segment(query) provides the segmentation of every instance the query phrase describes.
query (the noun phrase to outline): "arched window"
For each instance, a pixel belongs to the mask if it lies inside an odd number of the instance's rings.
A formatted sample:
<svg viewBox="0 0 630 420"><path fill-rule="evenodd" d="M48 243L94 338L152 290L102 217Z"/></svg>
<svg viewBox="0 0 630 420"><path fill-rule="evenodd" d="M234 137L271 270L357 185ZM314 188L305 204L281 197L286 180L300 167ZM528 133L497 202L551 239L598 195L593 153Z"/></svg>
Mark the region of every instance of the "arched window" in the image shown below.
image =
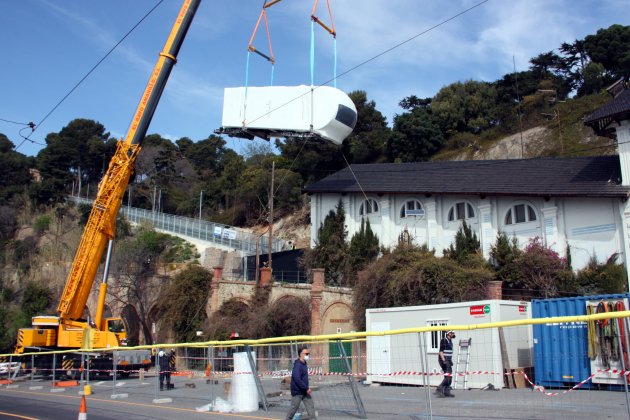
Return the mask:
<svg viewBox="0 0 630 420"><path fill-rule="evenodd" d="M467 202L463 201L455 204L451 207L448 213L448 221L464 220L474 218L475 216L475 212L471 204Z"/></svg>
<svg viewBox="0 0 630 420"><path fill-rule="evenodd" d="M418 200L409 200L401 207L400 214L400 218L418 217L422 217L425 215L425 211L420 201Z"/></svg>
<svg viewBox="0 0 630 420"><path fill-rule="evenodd" d="M510 207L506 214L505 219L505 225L509 225L513 224L530 222L537 220L536 212L532 206L528 204L517 204Z"/></svg>
<svg viewBox="0 0 630 420"><path fill-rule="evenodd" d="M378 203L375 199L369 198L370 199L364 200L359 209L359 215L362 216L371 214L378 213L379 209Z"/></svg>

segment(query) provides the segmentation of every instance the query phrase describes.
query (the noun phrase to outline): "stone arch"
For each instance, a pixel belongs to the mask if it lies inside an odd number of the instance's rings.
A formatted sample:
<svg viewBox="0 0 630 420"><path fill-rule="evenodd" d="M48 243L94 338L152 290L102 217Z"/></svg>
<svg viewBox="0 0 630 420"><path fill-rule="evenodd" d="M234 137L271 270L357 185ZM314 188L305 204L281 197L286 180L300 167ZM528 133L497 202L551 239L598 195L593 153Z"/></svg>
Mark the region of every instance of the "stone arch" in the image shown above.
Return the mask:
<svg viewBox="0 0 630 420"><path fill-rule="evenodd" d="M352 309L348 303L337 300L328 305L321 317L321 330L322 334L331 334L351 332L354 328L352 323L353 315ZM332 341L326 346L322 347L322 366L332 372L347 372L345 363L341 357L341 353L339 348L340 344ZM358 365L355 359L359 352L358 343L345 342L341 344L344 348L345 353L349 358L350 368L356 371Z"/></svg>
<svg viewBox="0 0 630 420"><path fill-rule="evenodd" d="M221 305L206 322L205 330L212 337L219 339L226 339L236 333L243 338L250 338L245 336L248 329L248 321L249 317L244 315L250 313L250 303L247 298L240 296L233 296L222 302Z"/></svg>
<svg viewBox="0 0 630 420"><path fill-rule="evenodd" d="M322 334L331 334L351 332L354 328L352 321L353 317L353 312L351 307L348 303L341 301L334 301L327 307L321 317Z"/></svg>
<svg viewBox="0 0 630 420"><path fill-rule="evenodd" d="M126 326L127 340L129 346L134 346L139 345L140 329L140 320L136 310L132 305L128 304L123 307L121 313L121 317L124 321Z"/></svg>
<svg viewBox="0 0 630 420"><path fill-rule="evenodd" d="M311 315L310 302L308 298L289 294L281 296L273 302L270 302L268 311L269 317L268 325L270 336L283 336L309 334L311 327Z"/></svg>
<svg viewBox="0 0 630 420"><path fill-rule="evenodd" d="M285 301L288 299L296 298L301 299L302 297L295 294L293 294L288 293L276 297L275 299L270 299L269 304L271 306L276 305L278 302Z"/></svg>
<svg viewBox="0 0 630 420"><path fill-rule="evenodd" d="M248 296L244 296L239 295L235 296L231 297L233 298L230 298L243 304L249 308L250 306L250 299Z"/></svg>

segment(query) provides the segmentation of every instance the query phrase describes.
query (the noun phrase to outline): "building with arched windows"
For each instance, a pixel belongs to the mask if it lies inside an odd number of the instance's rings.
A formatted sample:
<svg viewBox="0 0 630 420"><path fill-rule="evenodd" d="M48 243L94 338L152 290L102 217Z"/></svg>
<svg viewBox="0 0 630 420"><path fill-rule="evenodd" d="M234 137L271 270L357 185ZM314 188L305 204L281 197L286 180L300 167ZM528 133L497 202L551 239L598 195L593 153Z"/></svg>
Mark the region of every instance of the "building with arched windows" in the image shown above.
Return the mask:
<svg viewBox="0 0 630 420"><path fill-rule="evenodd" d="M627 227L622 222L630 187L622 184L618 155L594 157L521 159L515 160L433 162L353 165L352 170L344 169L306 188L311 197L311 239L313 245L325 217L342 200L344 207L349 238L359 230L362 218L368 220L383 246L395 246L402 234L408 235L413 243L435 249L438 255L451 245L463 221L470 225L480 240L484 256L488 257L499 232L518 239L520 245L525 246L531 238L539 237L546 246L564 256L569 245L574 269L584 267L593 255L602 261L616 253L624 255L626 246L623 233Z"/></svg>
<svg viewBox="0 0 630 420"><path fill-rule="evenodd" d="M532 238L539 238L544 245L565 256L570 249L573 269L580 269L587 265L591 258L604 261L614 254L618 254L628 270L630 260L630 92L625 83L619 82L609 88L614 98L584 120L598 135L610 137L617 142L619 156L608 156L439 162L395 163L352 165L311 185L304 190L311 195L311 245L316 243L319 229L328 213L335 210L340 198L344 206L348 234L350 238L361 228L361 220L368 220L382 245L393 248L401 237L418 245L425 245L440 255L452 244L463 220L470 226L480 239L483 255L489 259L491 248L500 232L516 238L523 248Z"/></svg>
<svg viewBox="0 0 630 420"><path fill-rule="evenodd" d="M489 259L491 248L500 232L516 238L522 247L535 237L564 257L570 248L573 269L585 267L593 256L602 262L617 253L628 269L630 250L630 90L625 87L615 94L615 98L588 117L585 122L601 135L607 135L617 141L619 156L520 159L481 161L459 161L352 165L313 184L304 190L311 195L311 244L316 244L318 231L328 213L342 200L344 207L349 238L360 229L362 219L368 220L382 245L393 248L401 237L409 238L415 244L427 246L439 255L451 245L463 221L470 225L479 238L484 256Z"/></svg>

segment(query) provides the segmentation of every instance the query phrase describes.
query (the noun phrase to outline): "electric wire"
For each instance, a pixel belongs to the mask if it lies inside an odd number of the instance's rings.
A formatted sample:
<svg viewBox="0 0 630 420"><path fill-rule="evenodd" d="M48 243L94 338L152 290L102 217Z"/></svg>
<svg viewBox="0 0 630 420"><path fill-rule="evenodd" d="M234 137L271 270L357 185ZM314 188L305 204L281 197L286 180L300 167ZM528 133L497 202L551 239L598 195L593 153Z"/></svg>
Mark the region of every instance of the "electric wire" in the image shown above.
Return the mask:
<svg viewBox="0 0 630 420"><path fill-rule="evenodd" d="M164 0L159 0L99 61L98 61L48 113L42 119L39 123L33 126L30 134L25 137L21 135L24 139L15 149L16 150L20 147L27 141L42 145L44 144L30 139L31 134L71 95L122 42L149 16L162 4ZM337 79L345 76L363 66L414 40L475 9L488 2L490 0L483 0L464 10L406 39L359 63L336 76ZM253 122L272 113L310 93L308 92L272 109L249 122ZM572 152L583 152L612 147L614 145L601 145L588 148L573 149ZM299 156L308 142L308 138L302 145L301 149L291 163L290 168L293 167ZM485 162L474 165L476 166L485 166L505 163L501 161L494 162ZM356 181L356 175L352 169L345 155L342 153L344 160ZM0 121L23 125L28 125L33 123L21 123L10 120L0 118ZM333 82L335 78L331 78L322 84L314 86L313 90ZM286 177L286 173L280 184L276 190L276 193ZM628 143L629 142L621 142L617 145Z"/></svg>
<svg viewBox="0 0 630 420"><path fill-rule="evenodd" d="M343 77L359 68L392 51L410 42L415 39L432 31L488 2L490 0L482 0L474 5L418 33L367 59L348 69L336 76L336 79ZM313 91L334 81L334 77L321 84L313 87L310 91L300 95L284 103L249 121L251 123L256 121L296 101L309 94Z"/></svg>
<svg viewBox="0 0 630 420"><path fill-rule="evenodd" d="M43 145L41 146L46 146L46 144L31 139L24 135L23 132L25 130L31 129L31 134L34 129L34 123L33 126L28 125L28 126L22 128L18 131L18 135L25 140L22 141L28 141L34 144ZM15 150L17 151L17 147Z"/></svg>
<svg viewBox="0 0 630 420"><path fill-rule="evenodd" d="M308 143L310 139L306 137L306 140L302 142L302 145L300 149L291 163L289 167L289 170L284 174L277 187L273 193L273 197L278 192L280 188L283 184L290 171L292 170L295 164L295 163L299 157L307 143Z"/></svg>
<svg viewBox="0 0 630 420"><path fill-rule="evenodd" d="M34 123L31 122L27 123L18 122L11 120L0 118L0 121L14 124L19 125L29 126L32 124L34 127Z"/></svg>
<svg viewBox="0 0 630 420"><path fill-rule="evenodd" d="M403 41L402 41L387 49L361 62L338 75L336 75L322 84L321 85L313 86L313 80L311 80L311 90L288 101L249 121L250 124L266 116L271 114L309 94L313 94L313 91L332 82L336 82L337 79L346 75L384 55L400 47L425 34L461 16L467 13L489 1L490 0L482 0L482 1L424 30ZM296 161L304 147L303 145L302 147L294 159L294 163ZM344 154L343 158L352 172L352 169L348 161ZM282 184L280 183L278 189ZM355 176L355 180L358 182Z"/></svg>
<svg viewBox="0 0 630 420"><path fill-rule="evenodd" d="M31 129L31 133L35 129L36 125L32 122L24 123L6 119L0 117L0 121L13 124L24 126L18 131L18 135L22 138L31 142L32 143L45 146L45 144L34 140L28 139L23 133L24 130Z"/></svg>
<svg viewBox="0 0 630 420"><path fill-rule="evenodd" d="M368 198L362 186L358 180L351 166L346 158L345 154L343 152L341 153L346 163L349 170L353 176L362 193L364 197L366 202L368 202Z"/></svg>
<svg viewBox="0 0 630 420"><path fill-rule="evenodd" d="M160 0L123 36L100 60L74 85L67 94L64 95L53 107L33 128L30 134L24 138L24 140L14 149L16 150L20 147L27 141L40 144L30 139L31 136L39 126L43 124L50 115L74 92L108 57L138 26L162 4L164 0Z"/></svg>

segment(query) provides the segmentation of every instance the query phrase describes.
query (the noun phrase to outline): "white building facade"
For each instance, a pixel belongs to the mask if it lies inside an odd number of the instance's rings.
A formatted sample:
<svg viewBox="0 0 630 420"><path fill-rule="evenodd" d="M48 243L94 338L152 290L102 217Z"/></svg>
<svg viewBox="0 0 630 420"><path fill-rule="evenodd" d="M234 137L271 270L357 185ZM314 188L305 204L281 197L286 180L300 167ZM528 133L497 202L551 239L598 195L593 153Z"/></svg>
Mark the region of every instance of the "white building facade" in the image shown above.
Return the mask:
<svg viewBox="0 0 630 420"><path fill-rule="evenodd" d="M501 231L516 239L523 248L533 239L538 237L544 245L566 258L569 249L573 269L582 269L595 256L600 263L616 253L630 275L630 105L630 90L625 82L620 80L608 89L614 98L587 117L584 122L598 134L616 140L618 156L522 159L485 161L423 162L418 163L354 165L325 178L305 189L311 196L311 246L316 245L318 231L328 213L335 210L340 199L344 207L349 238L359 231L363 219L368 219L382 246L395 247L401 237L409 238L414 244L425 245L440 255L452 244L464 219L480 239L483 256L489 259L492 246Z"/></svg>
<svg viewBox="0 0 630 420"><path fill-rule="evenodd" d="M522 248L533 238L539 238L544 245L565 257L569 245L573 268L577 269L585 267L593 255L600 261L604 261L614 254L620 254L620 262L628 253L627 235L623 234L630 222L628 202L623 198L575 197L543 197L458 195L430 194L406 194L386 193L372 194L366 192L365 196L361 193L329 193L313 194L311 198L311 247L316 244L318 231L328 213L335 210L340 198L344 208L349 239L359 231L362 219L369 220L371 227L383 246L395 247L402 235L408 235L414 244L427 246L439 255L454 242L455 236L464 219L479 238L484 257L489 258L491 249L500 232L504 232L511 238L515 236Z"/></svg>

